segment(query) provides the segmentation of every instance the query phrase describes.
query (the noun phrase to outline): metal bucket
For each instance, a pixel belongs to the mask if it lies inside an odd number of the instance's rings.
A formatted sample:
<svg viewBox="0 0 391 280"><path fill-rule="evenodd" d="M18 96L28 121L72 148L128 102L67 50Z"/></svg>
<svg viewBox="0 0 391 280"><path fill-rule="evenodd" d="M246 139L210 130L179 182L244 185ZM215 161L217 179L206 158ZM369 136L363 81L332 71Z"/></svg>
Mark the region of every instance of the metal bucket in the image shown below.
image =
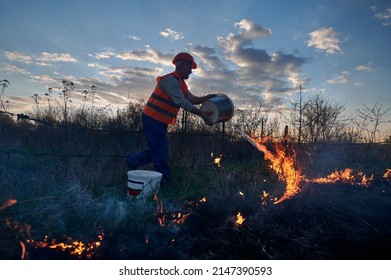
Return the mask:
<svg viewBox="0 0 391 280"><path fill-rule="evenodd" d="M209 117L210 121L214 124L220 122L224 122L228 121L233 117L234 113L234 107L233 103L229 97L224 94L220 93L217 96L203 102L201 106L200 110L207 111L209 110L213 112L212 113Z"/></svg>
<svg viewBox="0 0 391 280"><path fill-rule="evenodd" d="M132 170L127 172L128 180L127 187L128 195L133 198L146 200L150 196L157 193L160 187L160 182L162 177L161 173L155 171L143 170Z"/></svg>

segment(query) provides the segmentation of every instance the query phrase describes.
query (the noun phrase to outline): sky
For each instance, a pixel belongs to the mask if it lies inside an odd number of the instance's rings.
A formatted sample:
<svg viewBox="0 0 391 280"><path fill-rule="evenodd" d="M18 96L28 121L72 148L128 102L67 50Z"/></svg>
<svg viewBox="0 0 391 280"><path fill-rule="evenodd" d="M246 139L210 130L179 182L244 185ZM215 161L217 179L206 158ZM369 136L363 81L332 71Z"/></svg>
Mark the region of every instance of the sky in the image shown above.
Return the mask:
<svg viewBox="0 0 391 280"><path fill-rule="evenodd" d="M91 86L96 86L95 105L118 107L125 105L130 101L148 98L155 85L156 77L173 71L172 58L179 52L186 51L193 55L198 66L187 81L190 90L193 94L224 93L233 100L235 107L262 102L269 104L289 104L292 100L297 99L299 84L303 85L303 96L307 98L319 93L333 103L345 105L347 113L354 113L364 105L372 108L377 102L385 109L391 106L391 0L303 0L299 1L277 0L132 0L58 1L0 0L0 80L8 80L11 84L4 89L3 101L7 101L7 111L22 113L35 105L32 96L36 94L41 97L40 104L45 104L45 95L51 87L53 98L57 98L62 89L62 80L74 82L72 98L76 104L81 102L83 91L91 91Z"/></svg>

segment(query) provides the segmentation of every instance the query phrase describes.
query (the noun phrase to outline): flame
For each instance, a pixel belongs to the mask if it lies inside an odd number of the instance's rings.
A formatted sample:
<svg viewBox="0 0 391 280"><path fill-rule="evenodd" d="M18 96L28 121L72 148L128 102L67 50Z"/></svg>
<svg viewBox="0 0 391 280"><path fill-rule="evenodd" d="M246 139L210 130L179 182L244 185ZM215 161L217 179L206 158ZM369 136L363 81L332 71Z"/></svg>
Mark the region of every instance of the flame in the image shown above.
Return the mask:
<svg viewBox="0 0 391 280"><path fill-rule="evenodd" d="M374 179L372 174L369 178L364 173L360 171L355 174L354 173L353 169L349 168L345 168L344 170L338 171L336 170L326 177L309 180L306 181L308 181L316 183L321 183L325 184L341 182L342 183L356 185L366 186L366 187L370 185Z"/></svg>
<svg viewBox="0 0 391 280"><path fill-rule="evenodd" d="M242 225L242 223L247 219L243 217L239 211L237 215L236 214L236 219L235 223L238 227L238 225Z"/></svg>
<svg viewBox="0 0 391 280"><path fill-rule="evenodd" d="M270 161L270 167L275 171L278 176L278 178L286 183L286 188L284 193L282 197L274 202L274 204L278 204L284 200L292 197L300 191L299 182L305 177L301 175L300 168L296 168L296 155L295 151L291 148L287 148L284 144L277 141L273 141L272 144L274 145L273 150L267 148L267 147L264 143L268 141L268 138L263 139L261 138L254 139L242 133L258 150L264 153L264 159Z"/></svg>
<svg viewBox="0 0 391 280"><path fill-rule="evenodd" d="M4 203L2 203L4 204L0 206L0 211L4 210L4 209L9 207L12 206L17 203L17 200L13 199L10 199Z"/></svg>
<svg viewBox="0 0 391 280"><path fill-rule="evenodd" d="M189 217L192 213L194 208L198 207L199 203L203 203L206 202L206 197L204 197L197 202L198 201L189 201L182 211L171 211L163 210L163 205L162 201L158 199L157 194L153 197L157 204L157 210L155 216L157 219L159 223L159 225L163 227L168 225L171 226L175 227L177 225L184 224L188 216Z"/></svg>
<svg viewBox="0 0 391 280"><path fill-rule="evenodd" d="M20 244L22 248L21 259L23 260L25 257L26 248L25 244L21 241L18 243Z"/></svg>
<svg viewBox="0 0 391 280"><path fill-rule="evenodd" d="M221 160L223 156L222 154L218 157L214 158L213 163L214 161L214 163L217 167L221 167ZM212 151L211 155L212 159L214 155Z"/></svg>
<svg viewBox="0 0 391 280"><path fill-rule="evenodd" d="M172 222L178 224L182 224L184 223L186 218L191 215L190 214L190 213L183 214L180 212L172 214Z"/></svg>
<svg viewBox="0 0 391 280"><path fill-rule="evenodd" d="M163 210L163 204L161 200L160 201L158 197L155 193L154 197L154 201L156 201L157 205L157 209L156 213L155 217L156 216L159 222L160 226L164 227L163 226L165 225L166 215L164 215Z"/></svg>
<svg viewBox="0 0 391 280"><path fill-rule="evenodd" d="M385 173L384 172L383 178L385 178L387 180L391 179L391 169L388 169L388 167Z"/></svg>
<svg viewBox="0 0 391 280"><path fill-rule="evenodd" d="M43 240L36 241L31 238L30 231L32 226L29 224L21 224L16 221L10 221L7 217L4 222L12 231L17 231L20 238L19 244L20 244L22 250L21 255L21 259L24 259L26 254L27 245L31 246L36 249L40 248L57 249L68 253L72 255L76 255L82 257L91 258L95 253L95 249L101 246L104 235L103 230L98 236L98 240L86 244L80 241L73 241L72 238L67 237L65 242L60 242L55 239L49 240L46 235Z"/></svg>
<svg viewBox="0 0 391 280"><path fill-rule="evenodd" d="M103 232L97 236L98 241L93 241L86 244L81 241L74 241L68 237L68 242L60 242L55 239L49 241L47 236L41 241L27 240L27 243L31 245L35 248L42 248L57 249L61 251L69 253L71 255L84 256L90 259L95 253L94 251L101 246L104 236Z"/></svg>

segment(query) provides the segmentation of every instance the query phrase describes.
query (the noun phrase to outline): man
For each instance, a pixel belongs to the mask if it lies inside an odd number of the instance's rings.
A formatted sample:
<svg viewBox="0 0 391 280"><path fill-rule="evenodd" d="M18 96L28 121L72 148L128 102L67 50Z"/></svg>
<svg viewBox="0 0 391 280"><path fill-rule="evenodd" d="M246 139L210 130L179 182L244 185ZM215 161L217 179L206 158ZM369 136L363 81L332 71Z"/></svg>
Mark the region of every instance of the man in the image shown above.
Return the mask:
<svg viewBox="0 0 391 280"><path fill-rule="evenodd" d="M148 164L152 162L156 171L163 174L162 182L165 184L170 182L170 171L168 165L168 160L169 150L167 132L168 125L174 125L180 108L200 116L207 125L213 125L207 117L211 112L202 111L193 104L200 104L207 100L216 96L215 93L200 97L195 96L189 91L185 81L197 66L192 56L188 53L183 52L177 54L174 58L172 62L175 66L175 71L157 78L157 84L152 94L149 98L142 114L142 119L144 134L148 148L138 153L131 155L126 158L126 164L131 170Z"/></svg>

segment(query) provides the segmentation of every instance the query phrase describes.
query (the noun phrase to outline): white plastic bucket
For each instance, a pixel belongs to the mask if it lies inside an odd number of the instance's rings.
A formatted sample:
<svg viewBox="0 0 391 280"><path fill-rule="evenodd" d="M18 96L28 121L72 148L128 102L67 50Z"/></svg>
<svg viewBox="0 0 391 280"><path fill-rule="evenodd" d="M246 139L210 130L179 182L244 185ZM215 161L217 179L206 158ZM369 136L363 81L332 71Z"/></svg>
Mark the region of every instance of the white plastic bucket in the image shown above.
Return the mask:
<svg viewBox="0 0 391 280"><path fill-rule="evenodd" d="M204 111L211 111L212 113L213 114L209 115L209 120L214 124L220 122L224 122L228 121L233 117L234 113L234 107L233 103L229 97L224 94L221 93L216 96L210 99L203 102L200 109Z"/></svg>
<svg viewBox="0 0 391 280"><path fill-rule="evenodd" d="M150 196L158 192L162 175L161 173L155 171L143 170L132 170L127 172L128 180L127 187L128 195L133 198L140 199L145 199Z"/></svg>

